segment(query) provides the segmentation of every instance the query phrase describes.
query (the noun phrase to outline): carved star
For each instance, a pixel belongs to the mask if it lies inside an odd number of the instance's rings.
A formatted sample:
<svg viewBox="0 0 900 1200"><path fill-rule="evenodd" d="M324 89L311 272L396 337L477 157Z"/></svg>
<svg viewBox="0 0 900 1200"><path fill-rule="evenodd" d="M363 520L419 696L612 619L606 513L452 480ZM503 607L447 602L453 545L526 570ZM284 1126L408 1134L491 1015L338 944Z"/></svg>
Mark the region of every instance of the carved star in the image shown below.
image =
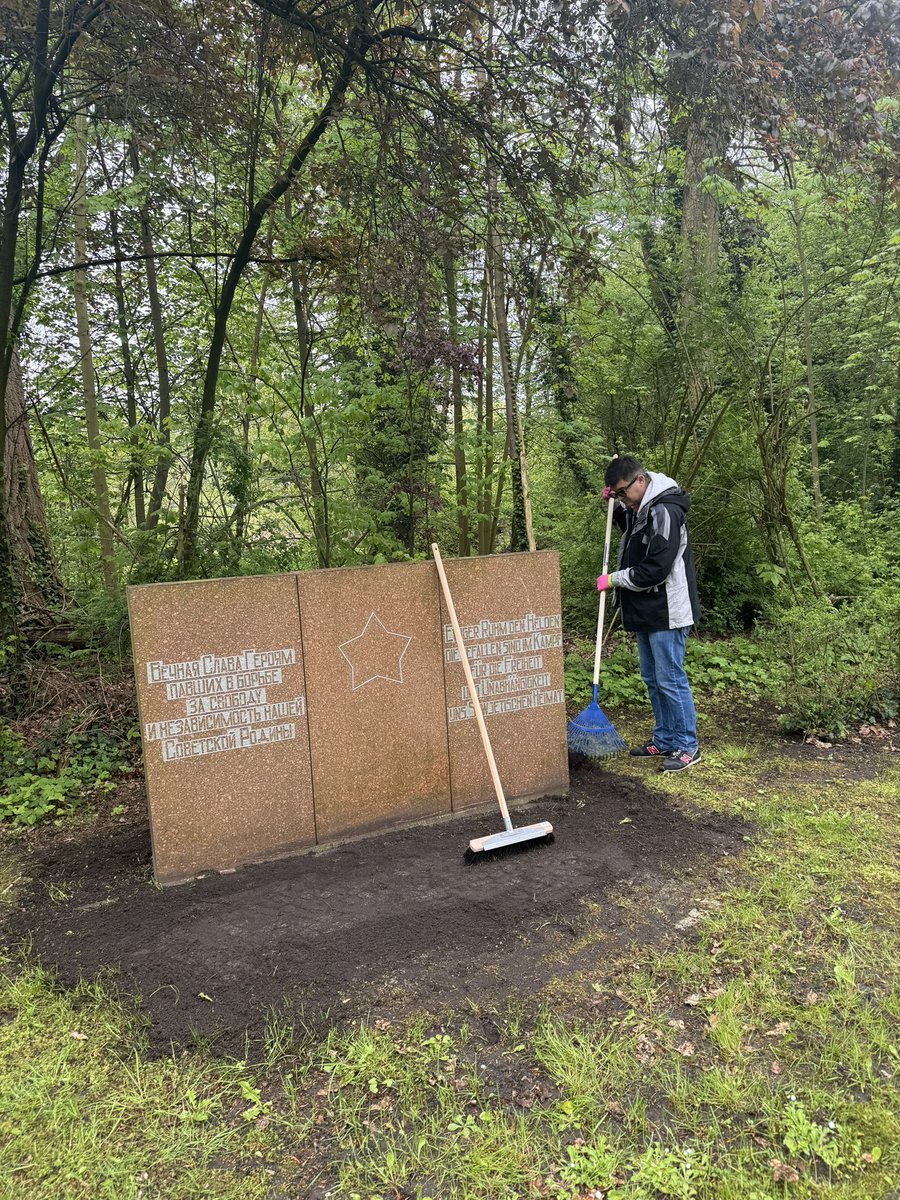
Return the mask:
<svg viewBox="0 0 900 1200"><path fill-rule="evenodd" d="M351 667L351 690L355 691L378 678L399 684L403 684L402 661L413 637L388 631L374 611L369 617L361 633L339 645L340 652Z"/></svg>

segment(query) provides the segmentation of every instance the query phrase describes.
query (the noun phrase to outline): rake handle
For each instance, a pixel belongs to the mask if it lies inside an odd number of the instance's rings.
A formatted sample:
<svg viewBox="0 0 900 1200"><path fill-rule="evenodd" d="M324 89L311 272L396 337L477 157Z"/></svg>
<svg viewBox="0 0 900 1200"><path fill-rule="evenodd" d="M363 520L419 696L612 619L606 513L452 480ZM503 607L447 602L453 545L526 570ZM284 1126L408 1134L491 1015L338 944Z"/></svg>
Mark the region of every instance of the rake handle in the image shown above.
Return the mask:
<svg viewBox="0 0 900 1200"><path fill-rule="evenodd" d="M600 595L593 675L594 701L596 699L599 677L607 592L603 591ZM608 508L603 556L602 575L608 574L608 568L612 526L615 498L611 497L608 502Z"/></svg>
<svg viewBox="0 0 900 1200"><path fill-rule="evenodd" d="M469 663L463 638L438 545L434 543L431 547L434 559L438 572L456 643L487 760L496 796L504 822L505 827L509 832L513 828L478 695Z"/></svg>

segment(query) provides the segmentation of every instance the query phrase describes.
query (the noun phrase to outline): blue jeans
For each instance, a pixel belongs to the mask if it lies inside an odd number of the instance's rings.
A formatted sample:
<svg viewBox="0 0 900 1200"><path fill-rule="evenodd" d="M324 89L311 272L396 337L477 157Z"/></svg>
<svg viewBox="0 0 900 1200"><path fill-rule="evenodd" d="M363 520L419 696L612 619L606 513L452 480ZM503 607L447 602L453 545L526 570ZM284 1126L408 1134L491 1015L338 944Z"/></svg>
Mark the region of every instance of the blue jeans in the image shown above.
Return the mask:
<svg viewBox="0 0 900 1200"><path fill-rule="evenodd" d="M666 752L675 750L693 752L697 750L696 714L689 683L684 670L685 648L689 627L678 629L636 634L641 676L647 688L655 720L652 741L661 750Z"/></svg>

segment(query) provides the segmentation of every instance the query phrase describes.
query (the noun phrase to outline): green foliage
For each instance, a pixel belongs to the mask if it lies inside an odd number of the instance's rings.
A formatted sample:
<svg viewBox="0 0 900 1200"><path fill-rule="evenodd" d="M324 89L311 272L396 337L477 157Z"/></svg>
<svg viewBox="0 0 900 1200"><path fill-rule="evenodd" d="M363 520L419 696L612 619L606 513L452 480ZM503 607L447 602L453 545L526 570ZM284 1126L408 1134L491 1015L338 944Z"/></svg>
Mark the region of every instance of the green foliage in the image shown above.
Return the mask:
<svg viewBox="0 0 900 1200"><path fill-rule="evenodd" d="M858 1169L863 1161L863 1146L859 1137L833 1119L815 1120L809 1116L803 1103L792 1095L785 1108L781 1122L782 1141L789 1153L809 1159L817 1159L833 1174L846 1174ZM868 1153L866 1161L876 1163L881 1157L880 1147L875 1146Z"/></svg>
<svg viewBox="0 0 900 1200"><path fill-rule="evenodd" d="M72 812L90 792L110 791L114 786L114 776L126 770L128 766L121 741L97 725L81 731L64 722L52 735L41 738L33 748L28 747L23 736L8 726L0 724L0 818L16 825L30 826Z"/></svg>
<svg viewBox="0 0 900 1200"><path fill-rule="evenodd" d="M615 1175L618 1163L618 1157L602 1135L598 1134L589 1142L581 1141L566 1147L567 1161L559 1170L560 1179L574 1189L576 1193L585 1188L605 1190L609 1185L610 1179Z"/></svg>
<svg viewBox="0 0 900 1200"><path fill-rule="evenodd" d="M685 657L686 669L692 687L702 692L722 693L726 692L752 698L775 692L780 684L783 669L770 646L741 637L713 642L689 637Z"/></svg>
<svg viewBox="0 0 900 1200"><path fill-rule="evenodd" d="M779 691L781 683L782 668L771 646L742 638L711 641L688 638L684 664L693 689L702 693L726 693L752 698ZM638 655L631 638L620 639L611 655L602 659L598 697L601 706L624 707L646 703L646 690L640 676ZM565 684L567 701L574 708L584 707L591 700L593 652L588 643L576 639L575 648L565 656Z"/></svg>
<svg viewBox="0 0 900 1200"><path fill-rule="evenodd" d="M895 716L900 706L900 594L889 588L871 595L836 606L827 600L789 608L768 635L770 644L785 657L786 678L783 696L783 723L788 730L834 737L844 736L854 721L881 720Z"/></svg>
<svg viewBox="0 0 900 1200"><path fill-rule="evenodd" d="M702 1184L709 1172L709 1160L706 1154L688 1146L669 1147L651 1143L635 1164L636 1169L631 1181L637 1195L649 1194L670 1197L674 1200L693 1200L698 1194L698 1185Z"/></svg>

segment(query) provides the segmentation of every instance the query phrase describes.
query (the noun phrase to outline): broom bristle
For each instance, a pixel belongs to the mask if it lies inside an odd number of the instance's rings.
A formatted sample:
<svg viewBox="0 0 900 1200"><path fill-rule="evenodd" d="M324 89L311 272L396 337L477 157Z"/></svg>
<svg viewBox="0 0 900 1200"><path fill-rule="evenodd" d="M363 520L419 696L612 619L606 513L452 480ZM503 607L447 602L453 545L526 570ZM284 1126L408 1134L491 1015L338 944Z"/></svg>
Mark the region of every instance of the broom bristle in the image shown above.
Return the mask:
<svg viewBox="0 0 900 1200"><path fill-rule="evenodd" d="M538 838L532 838L526 841L515 843L489 850L477 851L467 848L464 855L465 863L470 864L496 861L496 860L525 852L536 847L550 845L555 839L553 832Z"/></svg>
<svg viewBox="0 0 900 1200"><path fill-rule="evenodd" d="M571 752L582 754L593 759L606 760L626 750L626 744L594 700L590 705L580 714L568 722L567 731L567 743Z"/></svg>

